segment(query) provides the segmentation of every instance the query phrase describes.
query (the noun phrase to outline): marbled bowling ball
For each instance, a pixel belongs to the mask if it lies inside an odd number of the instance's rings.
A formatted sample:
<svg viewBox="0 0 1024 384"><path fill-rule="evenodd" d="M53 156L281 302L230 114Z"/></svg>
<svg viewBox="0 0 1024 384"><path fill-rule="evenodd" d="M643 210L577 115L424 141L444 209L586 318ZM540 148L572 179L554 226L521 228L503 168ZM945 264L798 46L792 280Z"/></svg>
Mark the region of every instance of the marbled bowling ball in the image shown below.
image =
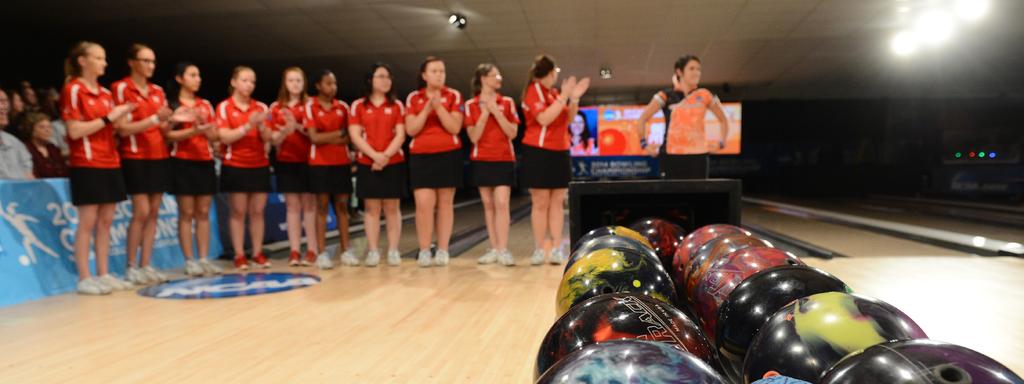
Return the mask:
<svg viewBox="0 0 1024 384"><path fill-rule="evenodd" d="M730 234L715 239L704 244L694 255L683 275L677 279L677 289L683 289L678 293L681 300L685 297L686 301L691 304L695 303L695 296L698 283L712 263L719 258L739 250L751 247L772 247L771 244L761 239L743 234Z"/></svg>
<svg viewBox="0 0 1024 384"><path fill-rule="evenodd" d="M957 345L931 340L904 340L879 344L848 356L835 365L825 373L820 381L821 384L850 384L873 383L913 384L1024 384L1024 380L1002 364L976 351Z"/></svg>
<svg viewBox="0 0 1024 384"><path fill-rule="evenodd" d="M717 360L717 355L696 324L680 310L669 304L646 296L628 293L612 293L598 296L582 302L572 308L554 323L542 341L537 356L535 375L539 376L557 362L571 353L592 344L621 339L637 339L667 343L690 353L716 369L720 366Z"/></svg>
<svg viewBox="0 0 1024 384"><path fill-rule="evenodd" d="M598 249L630 249L648 255L654 260L660 261L656 253L652 249L633 239L628 237L613 235L607 235L591 239L579 245L572 253L566 263L565 271L568 271L575 262L584 256Z"/></svg>
<svg viewBox="0 0 1024 384"><path fill-rule="evenodd" d="M925 332L908 316L896 308L879 300L859 295L837 292L826 292L799 299L783 307L774 313L756 335L744 360L743 377L745 383L762 377L766 372L773 371L785 376L807 381L816 382L828 368L850 353L889 341L927 338Z"/></svg>
<svg viewBox="0 0 1024 384"><path fill-rule="evenodd" d="M692 232L685 237L682 245L678 247L673 257L672 268L668 269L673 277L680 276L688 264L694 252L707 242L721 236L730 234L741 233L751 236L751 233L739 227L726 224L714 224L701 227Z"/></svg>
<svg viewBox="0 0 1024 384"><path fill-rule="evenodd" d="M645 218L632 223L629 227L644 236L653 246L655 251L662 263L663 267L667 270L671 270L673 258L677 248L682 245L685 237L685 230L678 225L667 220L658 218Z"/></svg>
<svg viewBox="0 0 1024 384"><path fill-rule="evenodd" d="M565 357L545 372L536 382L537 384L576 383L609 384L615 383L674 384L681 383L704 384L723 384L728 383L711 366L692 355L674 346L664 343L633 339L610 341L589 345Z"/></svg>
<svg viewBox="0 0 1024 384"><path fill-rule="evenodd" d="M629 249L606 249L597 250L584 255L578 260L564 274L558 289L556 299L556 315L562 315L572 306L589 298L603 294L625 292L646 295L670 304L676 303L675 291L670 277L658 261L647 254Z"/></svg>
<svg viewBox="0 0 1024 384"><path fill-rule="evenodd" d="M573 250L577 249L582 244L594 238L611 235L627 237L637 241L649 248L654 249L654 246L641 234L627 227L621 226L603 226L590 230L579 239L576 242L573 246Z"/></svg>

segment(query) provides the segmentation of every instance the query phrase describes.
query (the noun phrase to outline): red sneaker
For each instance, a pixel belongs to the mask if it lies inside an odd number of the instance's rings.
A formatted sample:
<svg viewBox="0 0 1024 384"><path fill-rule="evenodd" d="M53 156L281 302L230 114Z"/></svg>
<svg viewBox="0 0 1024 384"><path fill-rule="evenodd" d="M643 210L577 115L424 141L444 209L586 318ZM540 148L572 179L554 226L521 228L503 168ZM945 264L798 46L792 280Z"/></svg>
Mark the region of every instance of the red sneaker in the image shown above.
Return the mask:
<svg viewBox="0 0 1024 384"><path fill-rule="evenodd" d="M245 255L237 255L234 259L234 265L236 269L241 270L248 270L249 268L249 264L247 259Z"/></svg>
<svg viewBox="0 0 1024 384"><path fill-rule="evenodd" d="M259 253L257 254L256 254L253 260L255 264L265 269L267 269L271 267L271 263L263 253Z"/></svg>
<svg viewBox="0 0 1024 384"><path fill-rule="evenodd" d="M311 250L307 250L305 260L301 263L305 266L310 266L315 264L317 258L317 254L313 251Z"/></svg>
<svg viewBox="0 0 1024 384"><path fill-rule="evenodd" d="M290 255L289 256L289 265L293 267L298 266L301 264L300 259L300 255L298 251L291 251Z"/></svg>

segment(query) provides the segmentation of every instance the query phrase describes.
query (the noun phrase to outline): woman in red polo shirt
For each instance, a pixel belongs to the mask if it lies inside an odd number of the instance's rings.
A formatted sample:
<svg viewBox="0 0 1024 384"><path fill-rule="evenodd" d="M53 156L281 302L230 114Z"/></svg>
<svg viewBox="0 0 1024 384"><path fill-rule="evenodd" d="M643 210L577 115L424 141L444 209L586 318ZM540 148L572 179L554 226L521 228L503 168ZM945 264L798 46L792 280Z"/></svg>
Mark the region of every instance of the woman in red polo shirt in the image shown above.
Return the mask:
<svg viewBox="0 0 1024 384"><path fill-rule="evenodd" d="M249 218L249 232L254 262L265 269L270 267L270 262L262 251L262 244L264 233L264 211L270 186L269 160L267 154L269 143L278 143L291 132L291 125L275 132L268 124L269 107L251 97L255 88L256 76L251 67L239 66L233 70L229 89L230 97L218 104L216 108L219 140L226 146L220 177L221 190L228 193L230 209L229 228L232 245L235 253L234 264L237 269L246 270L250 266L244 251L244 221Z"/></svg>
<svg viewBox="0 0 1024 384"><path fill-rule="evenodd" d="M348 124L349 108L347 104L335 98L338 90L336 76L330 70L324 70L319 75L315 84L317 96L308 100L306 108L306 122L313 145L308 155L311 190L316 194L316 237L319 244L325 244L327 215L332 201L337 220L342 253L341 260L344 265L358 265L359 261L349 246L349 222L348 207L349 197L352 192L351 165L348 150L349 137L347 128ZM331 256L323 250L316 260L318 266L325 269L332 267Z"/></svg>
<svg viewBox="0 0 1024 384"><path fill-rule="evenodd" d="M92 295L108 294L114 289L130 289L132 285L109 274L109 258L110 231L115 211L116 203L125 199L126 193L114 136L114 121L119 123L137 107L130 103L114 106L112 93L98 83L98 77L103 74L107 65L103 47L93 42L81 42L73 46L65 63L66 82L60 99L63 119L67 126L70 155L69 176L72 202L77 207L78 221L74 241L74 254L79 280L76 288L78 293ZM94 240L97 277L91 277L89 265L90 246Z"/></svg>
<svg viewBox="0 0 1024 384"><path fill-rule="evenodd" d="M427 267L431 265L430 243L435 227L437 234L437 251L432 264L440 266L447 265L449 260L448 248L454 220L453 206L455 191L462 183L463 163L459 135L463 122L463 116L460 110L462 100L460 92L445 86L445 64L440 58L428 57L421 65L418 79L419 89L409 94L406 103L408 110L405 123L406 132L412 139L409 144L410 157L409 161L410 183L416 203L416 225L419 248L418 262L420 267Z"/></svg>
<svg viewBox="0 0 1024 384"><path fill-rule="evenodd" d="M401 233L400 199L405 195L406 188L404 156L401 149L405 136L405 107L396 99L392 84L392 70L386 64L374 63L366 76L364 96L351 104L348 131L350 139L359 152L357 159L357 195L364 199L365 214L364 221L368 250L365 263L369 268L379 265L380 256L379 252L380 216L382 209L386 218L388 247L387 264L397 267L400 263L398 244Z"/></svg>
<svg viewBox="0 0 1024 384"><path fill-rule="evenodd" d="M498 262L506 266L514 266L514 259L508 249L510 218L509 204L511 189L515 183L514 149L512 143L517 134L519 119L512 98L502 95L498 92L502 84L502 77L497 67L489 63L478 65L471 85L475 96L465 103L466 127L469 138L473 145L471 156L471 177L474 184L478 186L485 210L485 220L491 248L477 260L481 264L488 264Z"/></svg>
<svg viewBox="0 0 1024 384"><path fill-rule="evenodd" d="M127 270L126 277L128 281L138 285L143 285L167 281L167 276L150 266L156 234L156 226L163 193L169 190L168 150L162 134L171 127L169 119L173 112L168 108L163 88L148 81L155 69L155 52L143 44L132 44L127 53L130 75L111 84L116 105L130 103L136 106L127 122L116 127L120 138L119 148L122 159L122 170L127 190L132 202L132 217L128 227L126 243ZM136 264L136 255L141 245L141 259Z"/></svg>
<svg viewBox="0 0 1024 384"><path fill-rule="evenodd" d="M287 130L291 131L277 147L274 171L277 181L277 190L285 196L287 233L291 250L288 261L291 266L310 265L315 261L318 249L315 228L315 219L316 211L315 198L310 189L308 166L308 159L311 143L305 131L307 102L309 98L306 92L306 78L301 68L289 67L284 70L277 100L270 106L273 128L277 131ZM307 238L306 258L302 259L300 251L303 228Z"/></svg>
<svg viewBox="0 0 1024 384"><path fill-rule="evenodd" d="M190 121L174 125L174 129L165 134L166 140L172 144L170 153L172 158L173 179L172 192L176 197L178 208L178 229L179 243L186 261L185 272L190 276L221 274L222 269L209 261L210 225L209 214L213 196L217 191L217 178L213 156L212 145L218 141L214 108L210 102L197 96L202 80L197 66L190 63L179 63L176 68L175 79L178 90L170 93L169 104L177 113L190 116ZM193 255L193 235L196 240L199 257L195 262Z"/></svg>
<svg viewBox="0 0 1024 384"><path fill-rule="evenodd" d="M521 185L529 189L532 202L531 221L536 248L531 258L531 265L541 265L546 258L553 264L564 263L565 257L560 248L564 216L563 204L570 178L569 131L568 133L569 116L575 116L579 108L579 100L589 87L589 77L578 81L574 76L562 81L561 92L555 89L559 70L550 56L540 55L535 60L529 74L530 81L523 92L522 102L526 123L522 150Z"/></svg>

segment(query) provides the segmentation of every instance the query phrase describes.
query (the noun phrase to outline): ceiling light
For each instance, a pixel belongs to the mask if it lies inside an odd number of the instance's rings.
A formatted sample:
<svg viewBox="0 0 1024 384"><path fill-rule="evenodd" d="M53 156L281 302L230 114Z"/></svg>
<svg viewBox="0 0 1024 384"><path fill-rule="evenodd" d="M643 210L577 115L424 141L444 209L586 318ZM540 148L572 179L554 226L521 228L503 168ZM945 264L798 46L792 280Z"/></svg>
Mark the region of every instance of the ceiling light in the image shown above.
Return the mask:
<svg viewBox="0 0 1024 384"><path fill-rule="evenodd" d="M914 26L914 32L916 39L929 45L938 45L943 43L949 39L953 33L954 21L952 17L946 12L934 10L922 15L917 21Z"/></svg>
<svg viewBox="0 0 1024 384"><path fill-rule="evenodd" d="M957 16L961 19L968 21L976 21L985 16L988 12L990 4L989 0L956 0L953 8Z"/></svg>
<svg viewBox="0 0 1024 384"><path fill-rule="evenodd" d="M910 32L905 31L897 34L891 39L890 47L894 53L900 56L906 56L915 52L918 47L918 43L915 34Z"/></svg>
<svg viewBox="0 0 1024 384"><path fill-rule="evenodd" d="M467 24L467 20L465 16L461 14L457 13L453 13L448 17L448 22L455 27L459 29L464 29Z"/></svg>
<svg viewBox="0 0 1024 384"><path fill-rule="evenodd" d="M605 80L613 78L612 77L612 72L610 68L601 68L599 72L600 78Z"/></svg>

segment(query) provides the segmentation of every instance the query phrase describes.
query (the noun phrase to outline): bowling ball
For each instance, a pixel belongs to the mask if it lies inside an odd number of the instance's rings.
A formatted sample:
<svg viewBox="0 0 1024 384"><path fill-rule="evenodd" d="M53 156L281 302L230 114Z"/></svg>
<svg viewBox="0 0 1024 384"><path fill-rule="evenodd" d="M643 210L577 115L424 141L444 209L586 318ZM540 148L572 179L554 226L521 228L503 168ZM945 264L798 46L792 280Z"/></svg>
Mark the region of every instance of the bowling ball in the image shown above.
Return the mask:
<svg viewBox="0 0 1024 384"><path fill-rule="evenodd" d="M653 246L655 251L666 270L671 270L672 262L676 249L682 244L685 237L685 232L682 227L664 219L656 218L645 218L632 223L629 227L644 236Z"/></svg>
<svg viewBox="0 0 1024 384"><path fill-rule="evenodd" d="M799 299L783 307L774 313L755 336L744 360L743 373L744 382L754 381L770 371L801 380L816 382L826 370L845 356L853 352L888 341L927 338L926 334L912 319L896 308L879 300L859 295L839 292L826 292Z"/></svg>
<svg viewBox="0 0 1024 384"><path fill-rule="evenodd" d="M998 362L973 350L957 345L931 340L903 340L876 345L846 357L826 372L820 382L821 384L874 383L920 384L937 383L948 384L989 383L1024 384L1022 378Z"/></svg>
<svg viewBox="0 0 1024 384"><path fill-rule="evenodd" d="M614 293L593 297L572 308L558 319L549 330L542 342L537 355L535 375L539 376L557 362L571 353L591 344L620 339L637 339L667 343L688 352L713 367L719 367L716 354L695 323L678 309L669 304L642 295L625 293Z"/></svg>
<svg viewBox="0 0 1024 384"><path fill-rule="evenodd" d="M821 270L803 265L773 267L759 272L742 281L719 306L715 335L714 342L719 351L726 374L733 378L737 379L741 376L743 360L753 339L762 325L779 309L791 302L800 298L824 292L850 292L849 287L837 278Z"/></svg>
<svg viewBox="0 0 1024 384"><path fill-rule="evenodd" d="M574 244L573 250L577 249L582 244L594 238L610 235L623 236L637 241L649 248L654 249L654 246L641 234L629 228L621 226L603 226L589 231Z"/></svg>
<svg viewBox="0 0 1024 384"><path fill-rule="evenodd" d="M750 247L721 256L711 264L697 285L693 309L699 320L708 339L715 340L716 324L720 305L728 296L743 280L759 271L775 266L804 264L795 255L778 249L765 247Z"/></svg>
<svg viewBox="0 0 1024 384"><path fill-rule="evenodd" d="M773 247L769 242L744 234L731 234L719 237L704 244L694 255L685 272L685 276L679 277L677 287L683 287L683 292L678 292L681 299L685 297L691 304L695 303L696 288L698 283L712 263L718 258L739 250L751 247Z"/></svg>
<svg viewBox="0 0 1024 384"><path fill-rule="evenodd" d="M589 298L607 293L630 292L649 296L673 305L677 301L671 279L656 258L652 259L647 254L628 249L599 249L583 256L564 274L558 289L556 300L556 315L562 315L572 306Z"/></svg>
<svg viewBox="0 0 1024 384"><path fill-rule="evenodd" d="M614 340L587 346L565 357L545 372L535 383L540 384L567 383L648 383L652 384L667 383L723 384L728 383L706 363L692 355L668 344L642 340Z"/></svg>
<svg viewBox="0 0 1024 384"><path fill-rule="evenodd" d="M623 132L617 129L603 129L599 131L598 138L599 143L598 147L601 155L620 155L624 154L627 146L626 137Z"/></svg>
<svg viewBox="0 0 1024 384"><path fill-rule="evenodd" d="M737 233L752 235L751 233L739 227L726 224L713 224L701 227L692 232L685 237L682 245L678 247L673 259L673 264L670 272L673 277L680 275L685 268L694 252L707 242L720 236Z"/></svg>
<svg viewBox="0 0 1024 384"><path fill-rule="evenodd" d="M565 267L565 271L568 271L575 262L584 256L596 250L608 248L613 249L631 249L645 254L655 261L660 262L657 255L652 249L633 239L627 237L612 235L607 235L588 240L587 242L581 244L570 256Z"/></svg>

